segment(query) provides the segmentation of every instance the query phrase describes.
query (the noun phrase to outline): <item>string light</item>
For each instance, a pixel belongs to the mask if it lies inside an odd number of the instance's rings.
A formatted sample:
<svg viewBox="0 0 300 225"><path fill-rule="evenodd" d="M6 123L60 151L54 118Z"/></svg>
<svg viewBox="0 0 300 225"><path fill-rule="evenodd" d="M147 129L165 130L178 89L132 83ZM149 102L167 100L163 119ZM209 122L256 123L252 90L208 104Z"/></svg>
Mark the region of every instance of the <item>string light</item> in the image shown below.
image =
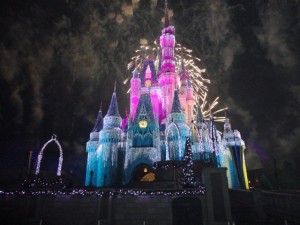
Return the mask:
<svg viewBox="0 0 300 225"><path fill-rule="evenodd" d="M22 195L37 196L43 195L64 196L195 196L204 195L206 191L204 185L196 188L191 189L175 190L158 190L152 191L128 189L121 189L99 190L76 189L72 190L32 190L10 191L4 191L0 190L0 196L18 196Z"/></svg>
<svg viewBox="0 0 300 225"><path fill-rule="evenodd" d="M183 160L187 163L183 166L182 171L182 173L181 182L184 188L185 187L194 187L197 185L195 180L193 168L193 160L192 155L191 142L189 137L186 138L186 142L184 158Z"/></svg>
<svg viewBox="0 0 300 225"><path fill-rule="evenodd" d="M34 177L33 180L29 178L25 179L23 183L22 182L22 187L27 188L42 188L47 187L52 188L50 187L62 188L62 189L66 188L66 184L63 181L62 177L58 177L55 181L49 182L43 180L39 177Z"/></svg>
<svg viewBox="0 0 300 225"><path fill-rule="evenodd" d="M62 148L60 144L57 139L57 136L54 134L53 134L50 140L47 141L43 146L38 155L37 160L37 165L35 174L38 175L40 171L40 167L43 155L44 150L48 145L49 144L54 141L58 147L60 153L58 166L57 171L57 176L61 176L62 165L63 159L63 153Z"/></svg>

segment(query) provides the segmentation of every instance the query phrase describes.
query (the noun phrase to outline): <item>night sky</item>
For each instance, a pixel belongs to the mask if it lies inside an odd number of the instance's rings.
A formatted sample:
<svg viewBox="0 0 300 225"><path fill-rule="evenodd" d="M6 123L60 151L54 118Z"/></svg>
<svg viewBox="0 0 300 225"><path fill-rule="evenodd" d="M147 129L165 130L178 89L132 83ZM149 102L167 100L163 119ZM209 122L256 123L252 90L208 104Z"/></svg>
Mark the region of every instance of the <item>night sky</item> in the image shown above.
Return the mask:
<svg viewBox="0 0 300 225"><path fill-rule="evenodd" d="M117 94L122 117L129 102L128 85L123 85L122 81L132 74L127 69L127 64L139 46L141 39L154 40L161 34L164 1L152 0L113 1L105 0L29 0L25 1L11 0L0 3L0 163L1 185L5 184L8 173L12 179L21 178L27 163L28 151L41 149L42 145L55 133L64 150L64 159L63 170L68 173L72 171L82 180L86 163L85 144L93 127L101 101L106 114L113 89L113 82L117 80ZM239 130L247 146L246 154L248 168L252 169L264 167L269 178L277 187L286 188L300 187L296 181L300 179L300 117L300 4L299 0L183 0L179 1L169 0L171 23L176 27L176 41L193 50L193 56L201 58L199 67L206 68L205 77L211 80L209 87L209 100L220 97L219 107L229 107L228 114L233 128ZM43 169L55 169L58 160L46 151ZM48 151L58 152L54 146L50 146ZM223 130L223 124L219 124L219 130Z"/></svg>

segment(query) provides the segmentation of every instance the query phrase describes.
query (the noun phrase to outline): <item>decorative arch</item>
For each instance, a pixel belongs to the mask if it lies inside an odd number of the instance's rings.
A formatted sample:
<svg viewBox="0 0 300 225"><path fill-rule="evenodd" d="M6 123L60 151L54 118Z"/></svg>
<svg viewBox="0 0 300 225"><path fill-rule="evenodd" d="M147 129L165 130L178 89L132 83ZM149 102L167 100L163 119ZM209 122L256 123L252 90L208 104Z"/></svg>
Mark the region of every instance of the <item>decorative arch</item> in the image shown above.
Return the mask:
<svg viewBox="0 0 300 225"><path fill-rule="evenodd" d="M38 155L37 160L37 164L35 174L38 175L40 171L40 167L43 155L43 153L45 149L51 142L55 142L59 149L59 153L60 153L58 166L57 171L57 176L61 176L61 172L63 159L63 153L62 148L60 144L57 139L57 136L54 134L53 134L50 140L47 141L43 146Z"/></svg>

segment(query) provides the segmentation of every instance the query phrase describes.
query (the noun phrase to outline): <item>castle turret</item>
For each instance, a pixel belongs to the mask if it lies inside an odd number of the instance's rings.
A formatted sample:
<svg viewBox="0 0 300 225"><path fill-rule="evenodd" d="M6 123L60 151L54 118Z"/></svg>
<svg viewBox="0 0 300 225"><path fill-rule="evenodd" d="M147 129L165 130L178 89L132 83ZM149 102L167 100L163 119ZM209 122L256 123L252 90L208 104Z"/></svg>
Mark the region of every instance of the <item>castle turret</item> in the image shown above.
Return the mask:
<svg viewBox="0 0 300 225"><path fill-rule="evenodd" d="M160 37L160 44L162 51L162 59L161 57L162 63L162 72L175 72L175 61L174 57L175 37L175 30L174 26L169 25L168 7L166 2L165 7L165 20L164 29L162 30L162 34Z"/></svg>
<svg viewBox="0 0 300 225"><path fill-rule="evenodd" d="M160 96L160 88L158 85L157 74L154 62L152 58L147 60L146 60L144 64L143 69L141 76L142 89L142 93L150 93L153 111L155 119L159 119L159 114L161 110L161 100L159 96Z"/></svg>
<svg viewBox="0 0 300 225"><path fill-rule="evenodd" d="M225 119L223 137L223 143L229 152L230 152L231 160L233 160L228 163L229 170L231 169L232 188L238 188L249 189L248 179L245 161L244 151L245 149L245 144L241 137L240 132L237 130L232 131L231 126L229 119L229 118L226 117Z"/></svg>
<svg viewBox="0 0 300 225"><path fill-rule="evenodd" d="M122 131L120 128L122 119L119 113L116 92L116 88L115 88L110 104L109 109L104 119L103 129L100 132L99 136L99 140L100 144L97 150L98 161L97 174L97 180L96 185L101 187L106 186L111 186L115 185L119 182L118 179L117 172L120 166L119 164L118 157L121 154L120 149L120 143L122 139Z"/></svg>
<svg viewBox="0 0 300 225"><path fill-rule="evenodd" d="M188 78L187 93L187 97L186 101L187 103L187 113L186 111L187 117L187 124L190 125L191 123L192 118L193 120L193 112L195 101L194 102L193 88L189 79Z"/></svg>
<svg viewBox="0 0 300 225"><path fill-rule="evenodd" d="M209 137L208 132L208 128L203 116L203 114L200 105L197 107L197 111L196 120L192 125L192 141L194 144L192 149L193 151L193 155L194 159L206 158L207 157L205 156L210 154Z"/></svg>
<svg viewBox="0 0 300 225"><path fill-rule="evenodd" d="M157 75L154 62L153 59L149 59L145 61L141 75L141 79L142 87L148 87L148 88L152 86L156 86L157 84Z"/></svg>
<svg viewBox="0 0 300 225"><path fill-rule="evenodd" d="M182 112L182 108L180 102L178 94L178 92L175 88L173 101L171 113L172 114L178 113L181 114L184 112Z"/></svg>
<svg viewBox="0 0 300 225"><path fill-rule="evenodd" d="M197 110L196 123L199 124L200 124L205 121L204 118L201 107L199 106L198 105Z"/></svg>
<svg viewBox="0 0 300 225"><path fill-rule="evenodd" d="M193 87L192 86L189 78L189 74L184 64L184 63L183 59L181 63L180 76L181 85L180 94L180 100L186 114L186 122L189 127L193 118L194 99L193 91Z"/></svg>
<svg viewBox="0 0 300 225"><path fill-rule="evenodd" d="M103 128L102 103L101 105L98 114L96 122L92 131L90 134L90 139L87 143L86 148L86 152L88 153L87 162L85 185L86 186L93 186L96 184L97 170L97 157L96 152L99 146L99 133Z"/></svg>
<svg viewBox="0 0 300 225"><path fill-rule="evenodd" d="M126 108L125 112L125 116L122 120L122 126L121 127L123 132L127 132L129 119L129 112L127 108Z"/></svg>

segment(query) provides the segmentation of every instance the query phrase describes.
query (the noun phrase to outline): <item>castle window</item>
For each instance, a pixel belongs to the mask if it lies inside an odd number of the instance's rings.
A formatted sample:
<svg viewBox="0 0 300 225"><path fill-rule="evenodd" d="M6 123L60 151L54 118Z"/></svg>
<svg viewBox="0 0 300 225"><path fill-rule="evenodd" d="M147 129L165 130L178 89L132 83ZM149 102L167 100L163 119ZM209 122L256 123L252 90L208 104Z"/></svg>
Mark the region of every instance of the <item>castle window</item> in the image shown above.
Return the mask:
<svg viewBox="0 0 300 225"><path fill-rule="evenodd" d="M151 80L146 80L145 85L145 87L150 87L151 85Z"/></svg>

